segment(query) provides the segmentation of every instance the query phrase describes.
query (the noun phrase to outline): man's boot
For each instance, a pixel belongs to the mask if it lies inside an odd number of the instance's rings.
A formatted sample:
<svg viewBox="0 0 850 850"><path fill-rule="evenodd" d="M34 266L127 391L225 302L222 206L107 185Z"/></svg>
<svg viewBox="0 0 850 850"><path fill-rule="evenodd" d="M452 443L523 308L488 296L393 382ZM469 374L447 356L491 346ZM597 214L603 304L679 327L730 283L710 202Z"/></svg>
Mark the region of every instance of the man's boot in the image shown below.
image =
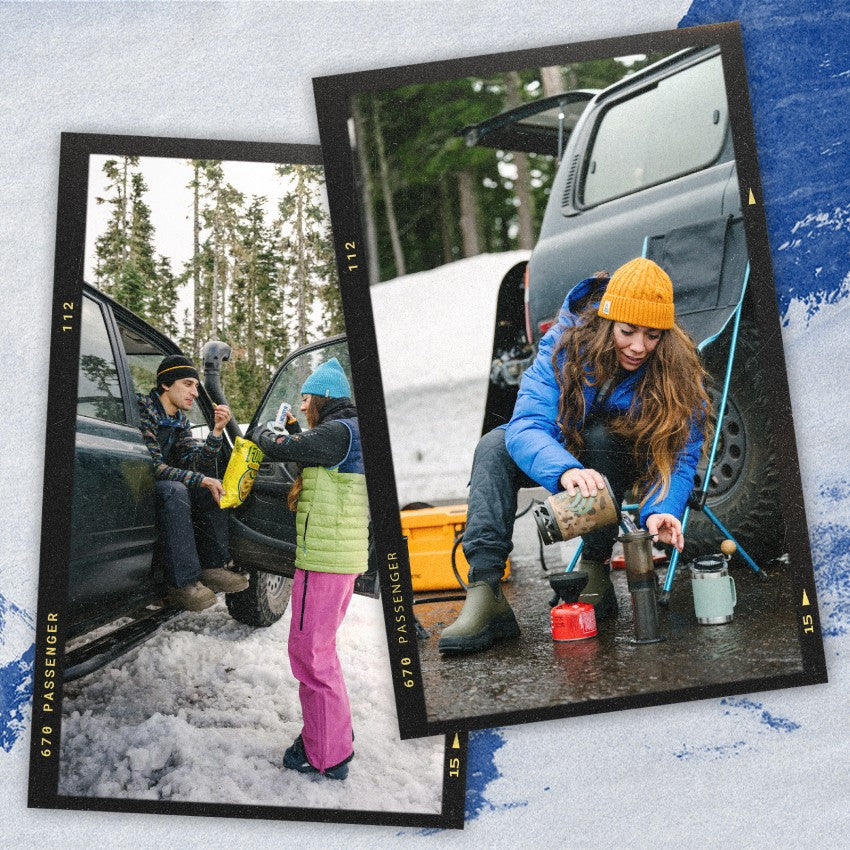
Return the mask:
<svg viewBox="0 0 850 850"><path fill-rule="evenodd" d="M247 589L249 585L249 579L245 574L237 572L224 568L210 568L201 570L200 582L212 591L217 592L234 593L243 591Z"/></svg>
<svg viewBox="0 0 850 850"><path fill-rule="evenodd" d="M587 603L594 606L594 611L597 621L601 620L609 616L616 616L618 605L615 590L610 577L610 566L603 562L582 557L576 569L586 572L588 576L588 582L579 598L580 602Z"/></svg>
<svg viewBox="0 0 850 850"><path fill-rule="evenodd" d="M191 611L201 611L215 604L217 600L211 589L197 581L181 587L169 586L167 594L168 602L171 606Z"/></svg>
<svg viewBox="0 0 850 850"><path fill-rule="evenodd" d="M487 649L499 640L515 637L521 633L513 612L497 584L495 591L487 581L471 582L467 589L467 596L462 609L456 621L442 631L438 644L439 651L443 653L473 653Z"/></svg>

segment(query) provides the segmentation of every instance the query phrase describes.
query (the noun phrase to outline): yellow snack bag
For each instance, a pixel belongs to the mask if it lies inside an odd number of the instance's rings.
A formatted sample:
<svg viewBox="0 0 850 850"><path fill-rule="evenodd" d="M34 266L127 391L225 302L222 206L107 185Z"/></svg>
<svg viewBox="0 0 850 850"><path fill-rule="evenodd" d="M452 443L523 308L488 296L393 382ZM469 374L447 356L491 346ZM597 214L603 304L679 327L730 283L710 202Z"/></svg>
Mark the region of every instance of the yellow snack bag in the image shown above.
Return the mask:
<svg viewBox="0 0 850 850"><path fill-rule="evenodd" d="M220 508L236 507L243 503L248 496L252 487L264 455L263 451L254 443L241 437L236 437L232 453L225 472L222 482L225 491L220 501Z"/></svg>

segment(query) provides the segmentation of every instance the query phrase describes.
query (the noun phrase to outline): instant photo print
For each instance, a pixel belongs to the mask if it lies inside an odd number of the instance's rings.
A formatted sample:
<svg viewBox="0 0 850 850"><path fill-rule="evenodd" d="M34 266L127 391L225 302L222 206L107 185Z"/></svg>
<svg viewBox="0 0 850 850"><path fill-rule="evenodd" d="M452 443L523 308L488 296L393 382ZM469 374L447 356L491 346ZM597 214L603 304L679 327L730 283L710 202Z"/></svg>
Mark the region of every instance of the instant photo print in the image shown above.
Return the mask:
<svg viewBox="0 0 850 850"><path fill-rule="evenodd" d="M361 410L372 516L402 737L409 737L825 682L826 673L739 27L730 23L314 79L314 87L344 305L356 392L376 402ZM496 485L474 505L468 485L479 439L493 458L495 430L510 423L516 401L536 392L527 370L551 368L546 358L533 367L539 346L556 344L564 298L578 283L640 258L653 259L672 278L677 321L698 347L713 416L693 452L702 451L685 509L675 519L684 526L685 550L633 542L625 533L641 536L638 492L625 499L610 571L618 611L585 629L575 607L584 562L567 518L588 513L586 500L557 498L561 479L522 480L516 514L508 504L500 528L514 527L509 562L490 565L502 585L477 586L469 620L446 640L467 598L468 556L489 545L479 503L500 498ZM508 428L508 451L522 455L523 438ZM544 424L561 440L564 425L553 417Z"/></svg>
<svg viewBox="0 0 850 850"><path fill-rule="evenodd" d="M60 162L44 503L34 686L29 803L36 807L462 828L464 811L466 732L414 741L400 740L375 559L357 584L335 639L352 713L354 758L320 776L295 755L285 770L284 755L302 731L302 708L287 652L297 525L286 499L302 469L291 463L264 461L258 468L244 467L236 487L241 504L228 510L230 554L248 586L216 594L204 611L176 605L166 578L163 520L155 511L154 462L143 439L138 399L157 385L163 357L185 354L195 362L202 381L187 409L195 439L206 440L219 405L228 403L232 412L212 476L220 480L248 427L276 420L285 402L306 429L300 391L305 379L327 363L341 389L352 380L346 332L357 326L342 316L319 148L310 146L63 133ZM299 629L313 629L309 601L305 585ZM219 528L220 511L213 503L210 527ZM375 404L357 390L356 403Z"/></svg>

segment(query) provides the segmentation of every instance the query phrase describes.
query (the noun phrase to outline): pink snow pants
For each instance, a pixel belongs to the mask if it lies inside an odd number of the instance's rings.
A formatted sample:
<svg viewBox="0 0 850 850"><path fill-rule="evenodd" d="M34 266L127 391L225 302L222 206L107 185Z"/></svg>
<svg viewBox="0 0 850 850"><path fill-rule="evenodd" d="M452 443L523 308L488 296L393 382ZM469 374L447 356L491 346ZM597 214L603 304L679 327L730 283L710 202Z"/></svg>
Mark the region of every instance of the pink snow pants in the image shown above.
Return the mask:
<svg viewBox="0 0 850 850"><path fill-rule="evenodd" d="M289 658L293 674L300 684L299 691L303 720L302 737L306 754L311 765L320 771L338 764L351 755L353 749L351 713L345 682L336 649L336 633L342 622L352 596L356 575L327 573L296 569L291 596L292 617L288 646Z"/></svg>

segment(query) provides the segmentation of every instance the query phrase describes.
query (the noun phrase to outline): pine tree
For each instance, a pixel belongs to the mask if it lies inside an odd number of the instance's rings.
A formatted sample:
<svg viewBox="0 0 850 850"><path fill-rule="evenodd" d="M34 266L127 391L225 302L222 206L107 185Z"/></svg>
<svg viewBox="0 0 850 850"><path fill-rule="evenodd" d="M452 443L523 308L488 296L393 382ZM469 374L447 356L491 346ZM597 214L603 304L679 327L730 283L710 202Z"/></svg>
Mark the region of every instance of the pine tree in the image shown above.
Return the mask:
<svg viewBox="0 0 850 850"><path fill-rule="evenodd" d="M275 170L281 177L289 178L292 189L281 200L278 206L279 216L274 224L279 236L279 283L286 291L285 301L291 312L293 342L297 346L304 345L311 338L316 338L329 327L337 328L341 323L341 300L334 262L327 210L322 198L323 172L319 166L301 165L278 165ZM312 314L317 301L323 318L317 322Z"/></svg>
<svg viewBox="0 0 850 850"><path fill-rule="evenodd" d="M102 169L108 179L105 195L96 197L96 204L109 204L113 207L105 231L95 240L95 253L96 259L95 284L107 294L114 295L122 274L124 264L129 254L130 188L131 169L138 166L139 158L126 156L119 159L109 159L104 162Z"/></svg>

